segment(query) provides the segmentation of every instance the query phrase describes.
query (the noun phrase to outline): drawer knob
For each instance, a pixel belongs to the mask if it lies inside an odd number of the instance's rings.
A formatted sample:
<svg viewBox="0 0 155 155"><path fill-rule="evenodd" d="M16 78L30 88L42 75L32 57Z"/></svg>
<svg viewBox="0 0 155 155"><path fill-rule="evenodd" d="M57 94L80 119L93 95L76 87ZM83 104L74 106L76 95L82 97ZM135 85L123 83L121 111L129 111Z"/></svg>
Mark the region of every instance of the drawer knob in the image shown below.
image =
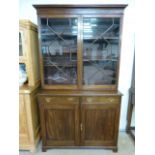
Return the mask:
<svg viewBox="0 0 155 155"><path fill-rule="evenodd" d="M114 100L115 99L110 99L110 102L113 102Z"/></svg>
<svg viewBox="0 0 155 155"><path fill-rule="evenodd" d="M51 98L45 98L45 99L48 104L51 100Z"/></svg>
<svg viewBox="0 0 155 155"><path fill-rule="evenodd" d="M69 101L73 101L73 98L68 98Z"/></svg>
<svg viewBox="0 0 155 155"><path fill-rule="evenodd" d="M88 102L92 102L92 99L90 98L87 99Z"/></svg>

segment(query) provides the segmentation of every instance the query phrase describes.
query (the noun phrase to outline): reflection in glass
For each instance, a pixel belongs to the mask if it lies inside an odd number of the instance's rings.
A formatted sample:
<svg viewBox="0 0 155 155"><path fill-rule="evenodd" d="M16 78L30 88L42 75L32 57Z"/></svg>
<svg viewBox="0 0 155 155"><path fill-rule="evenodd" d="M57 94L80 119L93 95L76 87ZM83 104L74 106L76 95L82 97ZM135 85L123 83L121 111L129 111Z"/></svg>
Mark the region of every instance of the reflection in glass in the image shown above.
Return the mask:
<svg viewBox="0 0 155 155"><path fill-rule="evenodd" d="M20 63L19 66L19 85L22 86L27 80L27 78L26 67L24 63Z"/></svg>
<svg viewBox="0 0 155 155"><path fill-rule="evenodd" d="M43 57L44 73L44 80L45 84L76 84L77 82L77 19L75 18L41 18L41 36L42 53Z"/></svg>
<svg viewBox="0 0 155 155"><path fill-rule="evenodd" d="M83 30L84 28L83 37L84 41L83 46L83 58L84 72L83 74L84 78L83 83L86 85L96 85L111 84L115 84L116 82L116 71L118 62L119 40L119 18L84 18L83 21Z"/></svg>
<svg viewBox="0 0 155 155"><path fill-rule="evenodd" d="M22 44L22 37L20 31L19 34L19 56L23 56L23 50L22 47L23 49Z"/></svg>

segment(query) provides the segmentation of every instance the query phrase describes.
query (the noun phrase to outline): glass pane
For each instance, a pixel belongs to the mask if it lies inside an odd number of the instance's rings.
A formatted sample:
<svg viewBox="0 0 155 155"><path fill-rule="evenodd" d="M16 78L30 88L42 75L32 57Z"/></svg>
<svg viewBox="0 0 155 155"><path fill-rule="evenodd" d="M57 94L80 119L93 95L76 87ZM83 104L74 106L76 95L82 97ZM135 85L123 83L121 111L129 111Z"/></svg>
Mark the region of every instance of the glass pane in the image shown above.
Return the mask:
<svg viewBox="0 0 155 155"><path fill-rule="evenodd" d="M84 71L83 75L84 77L83 84L88 85L104 85L104 84L108 85L115 84L116 82L116 73L118 61L119 49L119 18L84 18L83 23L83 36L84 40L83 47L83 59Z"/></svg>
<svg viewBox="0 0 155 155"><path fill-rule="evenodd" d="M27 82L28 82L27 79L28 81L26 70L26 65L24 63L20 63L19 66L19 85L21 86Z"/></svg>
<svg viewBox="0 0 155 155"><path fill-rule="evenodd" d="M19 56L23 56L23 52L22 41L22 35L20 31L19 34Z"/></svg>
<svg viewBox="0 0 155 155"><path fill-rule="evenodd" d="M19 66L19 67L22 71L26 73L26 67L24 63L20 63Z"/></svg>
<svg viewBox="0 0 155 155"><path fill-rule="evenodd" d="M45 84L53 84L51 85L58 84L76 84L77 82L77 19L75 18L41 18L41 37L42 53L43 57L44 73L44 80Z"/></svg>

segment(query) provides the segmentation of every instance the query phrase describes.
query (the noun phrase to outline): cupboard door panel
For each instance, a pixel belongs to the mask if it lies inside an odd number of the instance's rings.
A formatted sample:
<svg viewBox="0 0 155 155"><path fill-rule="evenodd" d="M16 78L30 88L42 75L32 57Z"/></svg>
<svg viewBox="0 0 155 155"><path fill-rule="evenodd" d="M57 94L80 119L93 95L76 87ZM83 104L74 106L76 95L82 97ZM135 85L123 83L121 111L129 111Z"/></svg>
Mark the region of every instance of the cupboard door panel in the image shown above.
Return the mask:
<svg viewBox="0 0 155 155"><path fill-rule="evenodd" d="M43 137L44 135L43 140L45 142L43 142L45 146L70 146L79 145L79 104L72 103L66 104L55 103L53 104L43 104L42 107L41 111L43 119L44 122L40 123L42 124L42 128L45 128L41 131L45 133L42 133Z"/></svg>
<svg viewBox="0 0 155 155"><path fill-rule="evenodd" d="M100 146L105 145L103 146L109 145L113 146L116 145L116 141L118 128L119 108L119 104L107 103L102 103L104 104L94 102L94 104L86 103L82 103L81 111L82 113L82 132L81 137L82 145L89 146L94 146L98 145Z"/></svg>
<svg viewBox="0 0 155 155"><path fill-rule="evenodd" d="M26 113L24 98L24 95L19 95L19 133L20 137L19 135L20 144L27 144L29 143L28 130L27 122Z"/></svg>
<svg viewBox="0 0 155 155"><path fill-rule="evenodd" d="M46 110L46 116L45 114L46 124L46 129L47 133L46 135L48 140L67 140L74 141L75 138L74 135L75 126L74 121L75 120L74 111L72 110L58 110L52 109L50 110Z"/></svg>

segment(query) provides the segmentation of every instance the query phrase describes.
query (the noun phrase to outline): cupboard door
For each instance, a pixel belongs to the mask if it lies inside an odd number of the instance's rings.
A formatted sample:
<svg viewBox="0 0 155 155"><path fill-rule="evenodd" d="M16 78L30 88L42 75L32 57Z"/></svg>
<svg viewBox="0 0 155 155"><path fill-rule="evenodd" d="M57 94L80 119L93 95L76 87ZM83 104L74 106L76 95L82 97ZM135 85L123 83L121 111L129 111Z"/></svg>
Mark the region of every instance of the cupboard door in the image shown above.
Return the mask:
<svg viewBox="0 0 155 155"><path fill-rule="evenodd" d="M93 101L95 102L83 102L81 108L82 115L81 126L82 133L81 136L82 145L87 146L116 146L118 128L119 118L119 103L97 102ZM102 99L100 100L99 98L100 102Z"/></svg>
<svg viewBox="0 0 155 155"><path fill-rule="evenodd" d="M79 145L79 104L76 102L70 102L66 103L67 99L68 98L64 99L64 104L62 99L60 104L59 100L60 100L58 96L57 98L56 96L55 101L44 103L40 105L41 115L41 124L42 128L43 144L45 146L70 146ZM48 102L50 97L48 97L47 96ZM56 102L58 98L58 103L56 103Z"/></svg>
<svg viewBox="0 0 155 155"><path fill-rule="evenodd" d="M26 114L26 110L25 106L24 95L21 95L20 93L19 98L19 137L20 145L25 145L29 144L29 141L28 128Z"/></svg>
<svg viewBox="0 0 155 155"><path fill-rule="evenodd" d="M93 87L98 88L102 88L99 86L113 86L117 84L117 74L119 55L119 46L120 20L119 18L105 17L107 18L99 17L84 17L83 20L83 84L85 88L91 88Z"/></svg>
<svg viewBox="0 0 155 155"><path fill-rule="evenodd" d="M40 18L40 24L41 28L40 32L41 36L41 50L43 62L42 66L43 72L43 82L46 87L54 88L55 86L58 90L58 86L62 86L60 87L63 88L69 87L70 84L73 88L73 86L77 85L77 55L78 25L78 19L75 17L52 17L48 18Z"/></svg>

